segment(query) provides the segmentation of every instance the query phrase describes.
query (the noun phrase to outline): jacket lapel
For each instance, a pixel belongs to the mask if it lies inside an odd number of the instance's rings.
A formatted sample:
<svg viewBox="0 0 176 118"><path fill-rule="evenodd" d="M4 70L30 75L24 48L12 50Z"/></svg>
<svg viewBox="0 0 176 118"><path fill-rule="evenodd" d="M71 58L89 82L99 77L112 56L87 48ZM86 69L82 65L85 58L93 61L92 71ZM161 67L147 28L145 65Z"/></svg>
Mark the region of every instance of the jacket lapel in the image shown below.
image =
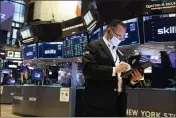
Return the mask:
<svg viewBox="0 0 176 118"><path fill-rule="evenodd" d="M122 61L126 62L126 60L121 52L117 49L117 52L116 50L118 57L119 55L119 60Z"/></svg>
<svg viewBox="0 0 176 118"><path fill-rule="evenodd" d="M114 65L115 65L115 63L112 55L109 49L105 43L104 40L100 40L100 42L99 43L102 49L110 58Z"/></svg>

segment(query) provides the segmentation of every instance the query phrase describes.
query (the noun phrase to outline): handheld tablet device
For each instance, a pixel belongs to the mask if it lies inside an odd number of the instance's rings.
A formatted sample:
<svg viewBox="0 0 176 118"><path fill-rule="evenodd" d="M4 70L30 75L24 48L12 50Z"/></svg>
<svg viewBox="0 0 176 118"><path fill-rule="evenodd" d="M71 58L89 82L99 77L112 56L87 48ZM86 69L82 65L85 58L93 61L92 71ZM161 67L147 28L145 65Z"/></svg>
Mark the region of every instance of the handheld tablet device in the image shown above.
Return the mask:
<svg viewBox="0 0 176 118"><path fill-rule="evenodd" d="M141 64L134 68L132 68L126 72L121 75L122 78L126 78L132 75L130 74L132 73L136 70L138 70L142 69L143 70L153 65L153 63L149 61L147 62L145 62Z"/></svg>
<svg viewBox="0 0 176 118"><path fill-rule="evenodd" d="M127 59L128 63L131 67L132 68L136 68L138 65L139 67L141 55L134 55L136 56L131 56Z"/></svg>

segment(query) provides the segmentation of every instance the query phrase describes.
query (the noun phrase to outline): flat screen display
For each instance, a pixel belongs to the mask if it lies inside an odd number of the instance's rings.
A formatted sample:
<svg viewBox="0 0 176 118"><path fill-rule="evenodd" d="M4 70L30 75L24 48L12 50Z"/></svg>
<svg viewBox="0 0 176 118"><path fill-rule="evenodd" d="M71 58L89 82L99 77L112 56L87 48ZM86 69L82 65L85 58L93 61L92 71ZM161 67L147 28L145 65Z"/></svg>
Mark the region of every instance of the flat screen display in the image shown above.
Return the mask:
<svg viewBox="0 0 176 118"><path fill-rule="evenodd" d="M101 28L97 28L99 29L94 30L91 32L89 32L89 38L90 42L98 40L100 40L103 36Z"/></svg>
<svg viewBox="0 0 176 118"><path fill-rule="evenodd" d="M23 59L25 60L37 58L37 49L36 44L33 44L29 45L24 45L22 48L23 53L22 51L23 54Z"/></svg>
<svg viewBox="0 0 176 118"><path fill-rule="evenodd" d="M8 79L7 84L10 85L14 85L16 82L17 81L13 78L9 78L11 79Z"/></svg>
<svg viewBox="0 0 176 118"><path fill-rule="evenodd" d="M39 81L43 79L43 73L37 70L33 70L32 73L32 79L34 80L38 80Z"/></svg>
<svg viewBox="0 0 176 118"><path fill-rule="evenodd" d="M159 55L141 55L140 62L145 62L149 61L153 63L161 63L161 56Z"/></svg>
<svg viewBox="0 0 176 118"><path fill-rule="evenodd" d="M83 55L83 53L84 49L88 42L88 40L87 33L80 33L82 34L78 34L70 36L64 38L64 58L74 57L78 57Z"/></svg>
<svg viewBox="0 0 176 118"><path fill-rule="evenodd" d="M170 61L171 63L173 68L176 68L176 52L172 52L170 53L169 54Z"/></svg>
<svg viewBox="0 0 176 118"><path fill-rule="evenodd" d="M93 21L93 17L90 11L89 11L85 14L84 19L85 22L87 26L88 25Z"/></svg>
<svg viewBox="0 0 176 118"><path fill-rule="evenodd" d="M25 39L31 37L32 37L32 35L29 27L27 27L21 30L21 35L23 39Z"/></svg>
<svg viewBox="0 0 176 118"><path fill-rule="evenodd" d="M131 19L123 21L125 24L127 28L125 36L125 41L122 41L119 45L119 46L123 46L130 45L139 44L140 42L139 29L138 22L138 18L134 18L132 19Z"/></svg>
<svg viewBox="0 0 176 118"><path fill-rule="evenodd" d="M62 58L62 53L63 49L62 51L63 47L63 42L47 42L43 43L39 43L38 46L38 58Z"/></svg>
<svg viewBox="0 0 176 118"><path fill-rule="evenodd" d="M15 58L21 58L21 52L15 52L14 55Z"/></svg>
<svg viewBox="0 0 176 118"><path fill-rule="evenodd" d="M19 51L15 52L17 51L6 51L6 59L12 59L17 60L21 60L21 52Z"/></svg>
<svg viewBox="0 0 176 118"><path fill-rule="evenodd" d="M7 69L14 69L18 68L18 63L16 63L11 61L7 61L5 62L4 63L4 68Z"/></svg>
<svg viewBox="0 0 176 118"><path fill-rule="evenodd" d="M154 43L161 42L176 41L176 13L172 13L174 14L165 14L159 15L145 16L143 17L143 21L144 35L145 43Z"/></svg>

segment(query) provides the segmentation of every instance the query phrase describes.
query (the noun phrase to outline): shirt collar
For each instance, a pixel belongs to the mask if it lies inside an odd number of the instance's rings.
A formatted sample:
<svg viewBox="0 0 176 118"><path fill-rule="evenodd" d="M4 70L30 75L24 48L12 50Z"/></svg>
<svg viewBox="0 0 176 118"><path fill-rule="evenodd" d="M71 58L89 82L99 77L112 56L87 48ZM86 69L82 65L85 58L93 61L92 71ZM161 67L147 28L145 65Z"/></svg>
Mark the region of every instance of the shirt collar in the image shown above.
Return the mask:
<svg viewBox="0 0 176 118"><path fill-rule="evenodd" d="M103 39L106 45L109 47L109 45L111 45L108 40L104 37L103 38Z"/></svg>

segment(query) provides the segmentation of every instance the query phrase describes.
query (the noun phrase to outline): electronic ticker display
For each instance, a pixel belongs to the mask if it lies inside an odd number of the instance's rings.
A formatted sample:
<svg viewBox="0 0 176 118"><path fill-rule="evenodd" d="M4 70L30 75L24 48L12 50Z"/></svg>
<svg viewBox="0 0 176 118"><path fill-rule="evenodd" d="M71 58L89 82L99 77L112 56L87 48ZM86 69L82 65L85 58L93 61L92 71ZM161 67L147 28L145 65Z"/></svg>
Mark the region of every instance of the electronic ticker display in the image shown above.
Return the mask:
<svg viewBox="0 0 176 118"><path fill-rule="evenodd" d="M38 58L62 58L62 53L63 49L62 51L63 47L63 42L46 42L42 43L39 43L38 46Z"/></svg>
<svg viewBox="0 0 176 118"><path fill-rule="evenodd" d="M127 28L126 31L125 37L125 41L123 41L118 45L120 46L124 46L138 44L140 43L139 27L138 24L138 18L134 18L132 19L131 19L123 21L125 24Z"/></svg>
<svg viewBox="0 0 176 118"><path fill-rule="evenodd" d="M87 33L80 33L82 34L71 35L73 36L68 36L64 38L64 58L75 57L82 56L83 54L84 49L88 42L88 40Z"/></svg>
<svg viewBox="0 0 176 118"><path fill-rule="evenodd" d="M161 42L176 41L176 13L172 13L172 14L153 15L149 16L144 16L143 19L143 23L144 35L145 43L154 43Z"/></svg>

